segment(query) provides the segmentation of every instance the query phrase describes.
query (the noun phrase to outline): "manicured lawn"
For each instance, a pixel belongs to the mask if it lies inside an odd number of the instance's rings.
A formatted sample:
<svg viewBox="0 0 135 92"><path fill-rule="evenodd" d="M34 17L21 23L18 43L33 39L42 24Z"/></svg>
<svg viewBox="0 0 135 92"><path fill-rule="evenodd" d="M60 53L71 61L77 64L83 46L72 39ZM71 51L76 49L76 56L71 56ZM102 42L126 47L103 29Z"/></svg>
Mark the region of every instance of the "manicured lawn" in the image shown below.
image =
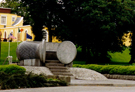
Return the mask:
<svg viewBox="0 0 135 92"><path fill-rule="evenodd" d="M129 63L130 59L131 59L131 55L128 53L130 53L129 48L127 48L121 53L122 52L109 53L112 57L111 62L112 63Z"/></svg>
<svg viewBox="0 0 135 92"><path fill-rule="evenodd" d="M113 53L107 52L111 55L112 59L111 57L111 62L108 64L115 65L130 65L128 64L131 58L131 55L129 55L130 51L129 52L129 48L127 48L121 53L122 52L117 52ZM83 60L79 60L81 56L81 48L77 48L78 54L76 60L73 61L74 64L85 64L85 61ZM105 63L100 63L103 64Z"/></svg>
<svg viewBox="0 0 135 92"><path fill-rule="evenodd" d="M8 55L9 46L9 42L1 42L1 60L0 64L2 64L5 60ZM10 56L14 57L13 58L13 62L18 60L15 59L17 58L16 55L17 42L10 42ZM18 45L20 43L19 41ZM6 61L6 63L7 63L7 62Z"/></svg>

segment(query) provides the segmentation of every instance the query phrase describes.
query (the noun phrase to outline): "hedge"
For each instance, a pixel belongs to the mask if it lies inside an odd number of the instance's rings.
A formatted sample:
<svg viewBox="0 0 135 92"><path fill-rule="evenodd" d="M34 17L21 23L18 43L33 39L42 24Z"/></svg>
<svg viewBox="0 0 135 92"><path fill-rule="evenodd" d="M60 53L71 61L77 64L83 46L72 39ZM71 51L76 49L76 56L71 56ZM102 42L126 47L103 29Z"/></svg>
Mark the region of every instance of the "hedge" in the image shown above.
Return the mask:
<svg viewBox="0 0 135 92"><path fill-rule="evenodd" d="M0 72L3 72L9 74L14 74L18 73L23 74L26 72L26 69L23 67L16 65L13 64L9 65L0 65Z"/></svg>
<svg viewBox="0 0 135 92"><path fill-rule="evenodd" d="M114 65L103 65L89 64L86 65L74 64L73 67L77 67L90 69L94 70L103 74L114 74L127 75L135 75L135 66L128 66Z"/></svg>

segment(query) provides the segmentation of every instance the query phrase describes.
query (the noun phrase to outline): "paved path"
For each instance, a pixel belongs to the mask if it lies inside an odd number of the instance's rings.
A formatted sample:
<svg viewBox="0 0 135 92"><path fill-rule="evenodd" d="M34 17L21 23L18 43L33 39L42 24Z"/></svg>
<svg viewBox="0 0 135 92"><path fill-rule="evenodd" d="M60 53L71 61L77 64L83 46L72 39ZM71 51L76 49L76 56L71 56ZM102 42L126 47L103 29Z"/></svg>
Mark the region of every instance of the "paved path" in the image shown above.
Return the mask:
<svg viewBox="0 0 135 92"><path fill-rule="evenodd" d="M104 86L69 86L67 87L53 87L41 88L37 88L23 89L9 90L5 90L1 92L135 92L135 87L112 87L108 86L110 87Z"/></svg>
<svg viewBox="0 0 135 92"><path fill-rule="evenodd" d="M95 81L81 80L77 80L73 79L71 80L71 84L70 86L58 87L50 87L36 88L32 88L20 89L4 90L0 90L0 92L135 92L135 81L123 80L110 79L101 81L97 80L99 81Z"/></svg>
<svg viewBox="0 0 135 92"><path fill-rule="evenodd" d="M114 79L100 80L88 80L90 81L86 80L78 80L72 79L71 82L71 86L126 86L124 87L129 86L134 86L135 88L135 81L129 80L122 80Z"/></svg>

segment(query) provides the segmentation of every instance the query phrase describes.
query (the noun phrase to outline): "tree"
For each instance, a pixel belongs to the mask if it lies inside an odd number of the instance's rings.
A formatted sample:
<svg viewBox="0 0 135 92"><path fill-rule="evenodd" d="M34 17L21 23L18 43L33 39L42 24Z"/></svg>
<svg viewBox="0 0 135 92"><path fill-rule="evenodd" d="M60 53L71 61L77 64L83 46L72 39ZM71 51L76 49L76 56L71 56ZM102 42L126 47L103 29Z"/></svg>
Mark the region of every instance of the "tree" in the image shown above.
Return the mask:
<svg viewBox="0 0 135 92"><path fill-rule="evenodd" d="M31 16L31 17L33 21L32 25L32 29L35 35L36 35L35 40L42 40L42 33L41 29L42 31L43 27L44 26L48 27L49 33L49 39L50 43L52 40L52 36L54 32L53 32L52 28L56 28L57 27L57 23L59 22L58 12L61 8L60 4L57 4L59 3L55 0L20 0L23 2L23 6L26 6L27 8L27 10Z"/></svg>
<svg viewBox="0 0 135 92"><path fill-rule="evenodd" d="M78 45L84 47L84 51L88 53L87 56L87 63L105 62L106 62L110 60L110 55L109 57L108 51L114 52L117 51L121 51L123 50L122 45L123 45L122 38L123 34L129 30L131 30L130 26L131 27L134 23L133 18L133 12L134 12L131 6L134 2L134 1L129 0L125 1L117 0L93 0L85 1L85 0L80 3L78 0L66 1L68 0L63 0L64 4L63 3L64 8L65 8L63 13L62 13L64 17L63 18L64 21L61 28L67 28L64 30L68 30L71 35L68 34L67 36L63 35L66 37L65 39L69 39L76 42ZM57 32L60 34L56 34L62 36L62 32ZM64 39L64 37L60 37L62 38ZM68 18L68 19L65 18L69 17Z"/></svg>
<svg viewBox="0 0 135 92"><path fill-rule="evenodd" d="M135 45L134 47L135 43L135 34L134 36L135 32L134 33L135 29L134 25L135 25L135 24L134 24L133 24L129 26L130 30L130 31L132 34L131 36L130 34L130 39L132 39L132 43L130 47L130 51L131 59L129 62L129 64L131 64L135 62ZM135 11L135 0L128 0L130 1L126 0L124 0L122 1L127 3L130 2L130 6L133 11ZM133 16L134 16L132 20L135 22L135 12L133 12Z"/></svg>

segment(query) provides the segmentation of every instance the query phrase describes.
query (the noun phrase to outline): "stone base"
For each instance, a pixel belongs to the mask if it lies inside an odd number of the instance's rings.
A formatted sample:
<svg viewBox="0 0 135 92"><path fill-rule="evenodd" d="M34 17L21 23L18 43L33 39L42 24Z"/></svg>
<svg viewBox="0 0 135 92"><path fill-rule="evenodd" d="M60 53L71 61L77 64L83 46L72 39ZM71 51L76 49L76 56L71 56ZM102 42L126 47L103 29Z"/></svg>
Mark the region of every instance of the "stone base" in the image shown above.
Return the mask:
<svg viewBox="0 0 135 92"><path fill-rule="evenodd" d="M18 64L18 65L23 66L42 66L42 64L40 60L38 59L24 59L26 60L21 60Z"/></svg>
<svg viewBox="0 0 135 92"><path fill-rule="evenodd" d="M111 74L102 74L109 79L116 79L129 80L135 80L135 76L133 75L119 75L113 74L115 75Z"/></svg>

